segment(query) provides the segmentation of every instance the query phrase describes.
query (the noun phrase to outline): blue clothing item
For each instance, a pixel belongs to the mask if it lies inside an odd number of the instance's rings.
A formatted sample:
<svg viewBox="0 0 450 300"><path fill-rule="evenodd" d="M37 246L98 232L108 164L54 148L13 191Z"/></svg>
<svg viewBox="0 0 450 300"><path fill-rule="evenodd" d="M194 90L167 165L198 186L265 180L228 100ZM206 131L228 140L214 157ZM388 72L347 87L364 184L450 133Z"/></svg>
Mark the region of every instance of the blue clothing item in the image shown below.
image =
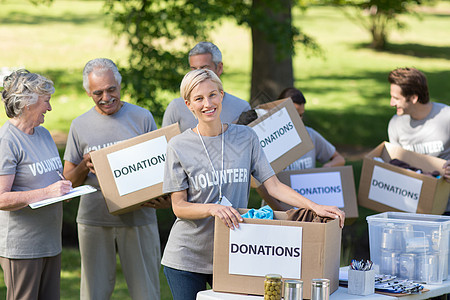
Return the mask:
<svg viewBox="0 0 450 300"><path fill-rule="evenodd" d="M273 211L269 205L266 205L257 210L253 209L251 209L246 213L241 216L244 218L263 219L268 219L273 220Z"/></svg>
<svg viewBox="0 0 450 300"><path fill-rule="evenodd" d="M164 273L166 277L174 300L196 300L197 294L199 292L207 289L206 284L207 282L212 288L212 274L205 274L186 271L179 270L164 266Z"/></svg>

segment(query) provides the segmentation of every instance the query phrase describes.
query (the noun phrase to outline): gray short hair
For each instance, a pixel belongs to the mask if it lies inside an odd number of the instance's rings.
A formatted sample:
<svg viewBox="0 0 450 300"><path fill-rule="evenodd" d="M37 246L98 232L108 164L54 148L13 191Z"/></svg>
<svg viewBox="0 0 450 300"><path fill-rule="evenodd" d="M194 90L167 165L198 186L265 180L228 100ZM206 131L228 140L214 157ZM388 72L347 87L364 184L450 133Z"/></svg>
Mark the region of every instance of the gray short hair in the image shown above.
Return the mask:
<svg viewBox="0 0 450 300"><path fill-rule="evenodd" d="M221 52L217 46L210 42L200 42L192 48L189 53L189 57L196 55L204 54L208 53L212 55L212 60L216 67L221 61L222 63L222 56Z"/></svg>
<svg viewBox="0 0 450 300"><path fill-rule="evenodd" d="M208 69L196 69L198 70L193 70L187 73L184 77L181 83L180 87L180 91L181 97L185 100L190 101L190 97L192 90L202 82L208 79L217 84L218 90L223 91L222 83L218 76L212 71Z"/></svg>
<svg viewBox="0 0 450 300"><path fill-rule="evenodd" d="M120 86L122 79L122 78L121 74L120 74L116 65L112 60L105 58L97 58L89 61L85 66L83 70L83 86L87 93L91 92L90 91L89 82L88 78L89 74L95 70L96 74L99 71L103 71L110 70L112 71L116 81Z"/></svg>
<svg viewBox="0 0 450 300"><path fill-rule="evenodd" d="M5 77L3 82L4 88L2 92L2 99L4 103L6 113L9 118L17 117L21 115L25 106L36 103L40 95L49 95L54 93L55 89L52 81L39 74L29 72L28 70L20 69Z"/></svg>

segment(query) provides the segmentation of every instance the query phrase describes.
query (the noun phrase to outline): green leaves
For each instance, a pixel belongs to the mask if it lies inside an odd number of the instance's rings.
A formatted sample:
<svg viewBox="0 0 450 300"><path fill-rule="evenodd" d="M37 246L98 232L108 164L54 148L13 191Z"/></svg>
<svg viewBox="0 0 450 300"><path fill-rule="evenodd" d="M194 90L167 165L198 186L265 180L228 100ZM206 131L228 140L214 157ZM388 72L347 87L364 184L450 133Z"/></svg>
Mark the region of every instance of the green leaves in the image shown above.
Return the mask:
<svg viewBox="0 0 450 300"><path fill-rule="evenodd" d="M274 1L270 0L155 0L138 0L123 1L105 0L105 12L111 15L112 19L111 28L120 37L125 37L131 52L127 66L121 70L124 77L124 92L128 93L137 103L150 109L155 116L162 116L163 108L157 98L159 90L177 91L182 77L188 70L188 52L197 42L208 39L208 35L217 27L224 18L230 18L235 20L237 24L250 27L263 33L265 39L275 46L277 59L280 61L294 54L294 44L300 42L314 49L319 48L312 38L307 36L298 29L292 26L291 17L291 0Z"/></svg>

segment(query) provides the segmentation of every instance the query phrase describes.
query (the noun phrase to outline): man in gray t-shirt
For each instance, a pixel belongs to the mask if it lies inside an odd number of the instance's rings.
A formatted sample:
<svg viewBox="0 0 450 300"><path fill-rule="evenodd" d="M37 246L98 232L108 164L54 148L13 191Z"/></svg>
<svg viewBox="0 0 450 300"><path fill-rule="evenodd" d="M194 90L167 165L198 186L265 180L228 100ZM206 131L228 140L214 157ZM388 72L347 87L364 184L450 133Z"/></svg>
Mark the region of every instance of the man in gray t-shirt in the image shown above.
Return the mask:
<svg viewBox="0 0 450 300"><path fill-rule="evenodd" d="M199 42L189 53L189 62L191 70L200 69L211 69L219 78L223 71L222 55L217 46L209 42ZM193 128L197 125L198 121L190 111L181 97L179 97L171 101L165 111L163 118L162 127L167 126L179 122L180 130L183 133L186 129ZM231 123L237 120L242 112L250 110L250 106L248 102L225 92L222 103L222 111L220 115L221 122Z"/></svg>
<svg viewBox="0 0 450 300"><path fill-rule="evenodd" d="M80 299L109 299L114 289L116 266L116 257L118 253L130 295L132 299L160 299L159 285L160 247L155 208L146 207L117 216L110 215L101 191L81 196L77 218L81 260L81 276ZM64 174L74 185L89 184L101 190L88 153L156 129L156 125L150 111L120 100L120 87L121 77L115 64L110 59L94 59L87 63L83 72L83 84L87 93L95 101L95 106L72 122L64 156L65 161Z"/></svg>
<svg viewBox="0 0 450 300"><path fill-rule="evenodd" d="M411 68L401 68L391 71L388 78L390 84L390 92L391 96L390 105L396 108L396 113L389 122L388 130L389 140L392 143L400 146L407 150L438 157L447 160L443 167L445 179L450 182L450 106L440 103L430 102L427 81L425 75L417 69ZM447 207L447 212L450 212L450 202Z"/></svg>

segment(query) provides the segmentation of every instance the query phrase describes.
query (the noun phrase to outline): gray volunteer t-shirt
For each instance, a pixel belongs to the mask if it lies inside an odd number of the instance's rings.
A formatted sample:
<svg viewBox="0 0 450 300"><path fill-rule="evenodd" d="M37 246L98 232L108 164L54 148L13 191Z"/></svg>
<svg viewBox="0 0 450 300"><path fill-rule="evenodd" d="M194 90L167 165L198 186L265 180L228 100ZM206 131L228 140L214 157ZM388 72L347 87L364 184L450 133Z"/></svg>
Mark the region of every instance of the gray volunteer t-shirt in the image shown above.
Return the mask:
<svg viewBox="0 0 450 300"><path fill-rule="evenodd" d="M431 111L427 117L421 120L417 120L411 119L410 115L394 115L390 120L388 128L389 141L394 144L402 147L407 150L419 153L433 156L448 160L450 157L450 107L446 104L432 102L433 106Z"/></svg>
<svg viewBox="0 0 450 300"><path fill-rule="evenodd" d="M171 101L167 107L163 117L162 127L163 127L179 122L180 131L183 132L187 129L195 127L198 123L192 112L187 107L184 100L180 97ZM250 110L251 108L248 102L232 95L225 93L222 103L222 110L220 116L221 121L225 123L231 123L237 120L242 112Z"/></svg>
<svg viewBox="0 0 450 300"><path fill-rule="evenodd" d="M15 175L11 191L26 191L44 188L60 179L56 170L62 171L62 163L55 144L49 132L42 126L34 128L34 133L30 135L23 132L7 121L0 129L0 175ZM0 256L15 259L28 259L54 256L61 253L62 203L60 202L33 210L29 206L15 211L6 211L0 210Z"/></svg>
<svg viewBox="0 0 450 300"><path fill-rule="evenodd" d="M119 142L151 131L156 129L156 125L151 113L145 109L129 103L125 102L123 106L119 111L112 115L103 115L97 112L94 107L87 112L77 118L72 122L68 137L64 159L78 165L82 160L84 154L110 146ZM156 223L156 214L153 208L144 207L135 211L115 216L109 213L96 176L90 172L84 183L91 185L97 188L97 192L81 196L77 219L78 223L96 226L139 226L154 223Z"/></svg>
<svg viewBox="0 0 450 300"><path fill-rule="evenodd" d="M394 115L389 122L388 129L389 141L393 144L398 145L407 150L419 153L433 156L448 160L450 159L450 107L446 104L432 102L433 106L431 111L427 117L421 120L414 120L408 115L401 115L403 116ZM450 212L450 195L446 210Z"/></svg>
<svg viewBox="0 0 450 300"><path fill-rule="evenodd" d="M321 135L316 131L310 127L305 126L307 131L311 138L314 145L314 149L313 149L284 169L284 171L293 170L300 170L314 168L316 167L316 161L319 161L321 163L325 163L329 161L334 153L336 152L336 148L330 143Z"/></svg>
<svg viewBox="0 0 450 300"><path fill-rule="evenodd" d="M224 170L222 170L222 155L221 147L222 135L214 137L202 136L203 140L213 163L216 173L214 173L199 137L195 132L189 129L169 141L168 146L163 188L164 193L187 190L187 201L195 203L214 203L218 201L219 195L218 181L222 177L222 193L232 204L234 208L247 208L250 189L250 179L252 174L260 183L275 175L260 145L256 133L247 126L231 124L224 134ZM208 274L212 273L214 218L210 217L203 219L195 220L177 219L172 227L162 260L163 265L176 269Z"/></svg>

